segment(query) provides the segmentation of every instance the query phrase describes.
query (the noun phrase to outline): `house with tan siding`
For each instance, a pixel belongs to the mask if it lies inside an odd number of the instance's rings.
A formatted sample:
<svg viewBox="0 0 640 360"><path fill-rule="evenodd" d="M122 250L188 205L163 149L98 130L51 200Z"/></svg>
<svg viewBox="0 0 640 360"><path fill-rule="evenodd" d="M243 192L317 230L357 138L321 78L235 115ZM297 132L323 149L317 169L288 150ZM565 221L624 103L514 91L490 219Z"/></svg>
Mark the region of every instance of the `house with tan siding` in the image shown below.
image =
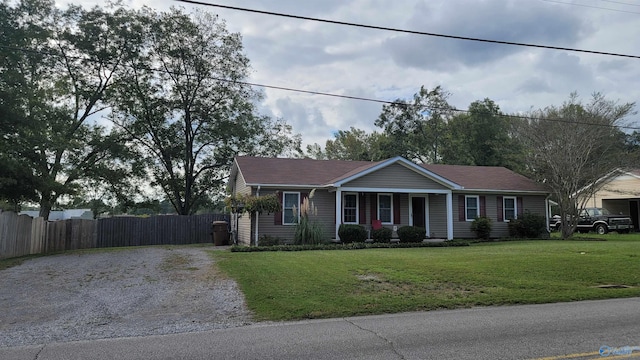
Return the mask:
<svg viewBox="0 0 640 360"><path fill-rule="evenodd" d="M612 214L622 214L629 215L633 222L635 231L640 231L640 169L633 169L631 170L619 170L612 174L602 179L603 183L601 187L588 199L585 205L589 207L607 208Z"/></svg>
<svg viewBox="0 0 640 360"><path fill-rule="evenodd" d="M425 238L449 239L475 237L470 228L471 223L477 216L487 216L493 220L492 237L508 237L508 222L528 211L548 218L548 192L542 185L503 167L416 164L402 157L396 157L379 162L248 157L236 157L232 167L228 187L231 194L250 194L256 196L276 193L283 211L275 214L243 214L233 221L232 228L237 232L238 242L245 245L255 244L264 234L291 241L294 235L297 213L303 200L315 188L313 200L319 212L315 217L334 240L339 240L338 229L341 224L359 224L370 230L374 222L395 231L402 226L417 226L425 229Z"/></svg>

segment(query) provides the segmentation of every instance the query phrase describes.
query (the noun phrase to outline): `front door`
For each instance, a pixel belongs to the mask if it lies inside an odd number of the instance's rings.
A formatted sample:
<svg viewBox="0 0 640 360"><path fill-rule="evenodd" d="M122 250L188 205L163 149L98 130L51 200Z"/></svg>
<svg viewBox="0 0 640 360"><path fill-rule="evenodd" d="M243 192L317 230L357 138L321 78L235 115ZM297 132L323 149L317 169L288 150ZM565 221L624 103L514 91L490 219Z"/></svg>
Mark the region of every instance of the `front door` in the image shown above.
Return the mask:
<svg viewBox="0 0 640 360"><path fill-rule="evenodd" d="M412 220L413 226L421 227L426 228L425 215L425 197L412 197Z"/></svg>

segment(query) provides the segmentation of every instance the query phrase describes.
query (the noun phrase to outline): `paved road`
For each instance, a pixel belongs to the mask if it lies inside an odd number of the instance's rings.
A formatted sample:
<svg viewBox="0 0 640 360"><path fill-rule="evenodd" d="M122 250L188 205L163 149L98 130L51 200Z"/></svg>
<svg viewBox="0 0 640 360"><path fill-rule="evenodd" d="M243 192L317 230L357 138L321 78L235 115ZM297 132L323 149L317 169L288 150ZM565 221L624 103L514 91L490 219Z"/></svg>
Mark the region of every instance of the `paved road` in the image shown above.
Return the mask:
<svg viewBox="0 0 640 360"><path fill-rule="evenodd" d="M99 359L370 359L589 359L605 358L598 353L601 348L609 358L619 358L618 354L627 351L632 356L640 356L640 298L537 305L480 308L295 322L257 325L195 333L63 343L17 348L0 348L0 359L36 359L40 360Z"/></svg>

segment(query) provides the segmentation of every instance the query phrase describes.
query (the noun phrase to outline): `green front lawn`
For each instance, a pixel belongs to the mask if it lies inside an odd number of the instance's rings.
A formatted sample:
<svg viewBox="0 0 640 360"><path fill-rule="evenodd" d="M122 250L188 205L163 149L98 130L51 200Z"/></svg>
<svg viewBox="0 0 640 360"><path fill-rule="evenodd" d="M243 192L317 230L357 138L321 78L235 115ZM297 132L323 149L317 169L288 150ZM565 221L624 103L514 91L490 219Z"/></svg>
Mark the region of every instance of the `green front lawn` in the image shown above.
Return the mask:
<svg viewBox="0 0 640 360"><path fill-rule="evenodd" d="M608 236L608 241L577 241L573 240L521 241L476 244L469 247L437 248L384 249L284 252L256 252L250 253L212 252L220 269L239 283L249 307L259 320L288 320L308 318L324 318L409 311L478 306L553 302L640 296L640 235ZM626 285L632 288L597 288L601 285Z"/></svg>

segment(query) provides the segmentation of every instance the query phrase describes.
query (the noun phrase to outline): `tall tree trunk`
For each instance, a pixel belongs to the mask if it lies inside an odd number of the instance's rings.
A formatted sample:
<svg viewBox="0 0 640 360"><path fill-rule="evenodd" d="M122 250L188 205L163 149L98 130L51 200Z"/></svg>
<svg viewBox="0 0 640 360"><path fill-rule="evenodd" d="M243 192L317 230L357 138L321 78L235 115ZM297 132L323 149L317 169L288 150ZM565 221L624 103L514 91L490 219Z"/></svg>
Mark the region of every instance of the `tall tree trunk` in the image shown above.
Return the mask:
<svg viewBox="0 0 640 360"><path fill-rule="evenodd" d="M53 197L50 193L48 194L43 194L39 205L40 205L39 217L46 219L44 220L48 220L53 203L52 198Z"/></svg>

